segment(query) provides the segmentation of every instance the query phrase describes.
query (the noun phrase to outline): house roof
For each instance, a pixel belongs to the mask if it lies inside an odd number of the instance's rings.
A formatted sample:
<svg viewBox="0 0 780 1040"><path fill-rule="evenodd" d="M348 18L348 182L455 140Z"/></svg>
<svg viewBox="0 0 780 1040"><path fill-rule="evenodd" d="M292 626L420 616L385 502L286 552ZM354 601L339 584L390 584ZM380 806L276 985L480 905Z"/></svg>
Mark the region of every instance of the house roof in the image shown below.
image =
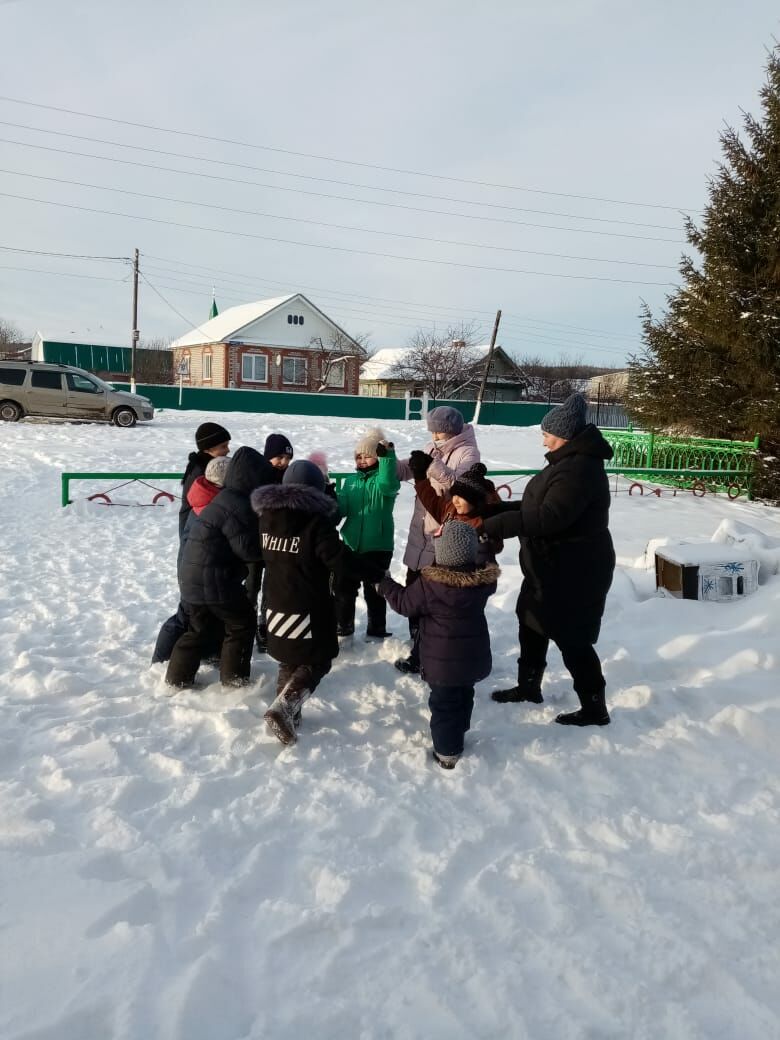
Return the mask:
<svg viewBox="0 0 780 1040"><path fill-rule="evenodd" d="M172 343L170 347L190 347L227 342L234 339L240 339L243 330L293 300L301 300L325 321L329 325L353 344L358 345L352 337L302 293L292 293L284 296L257 301L228 308L215 317L204 322Z"/></svg>
<svg viewBox="0 0 780 1040"><path fill-rule="evenodd" d="M406 347L381 349L374 354L361 366L360 379L364 381L378 381L399 378L394 371L395 366L404 359L404 355L412 348ZM490 350L489 344L482 344L467 348L475 364L486 358ZM500 352L508 361L501 348L497 346L494 351L494 355Z"/></svg>
<svg viewBox="0 0 780 1040"><path fill-rule="evenodd" d="M115 341L111 342L101 337L95 338L94 334L88 330L80 332L76 331L60 332L52 336L38 330L33 340L33 347L43 343L58 343L106 347L129 347L129 342L122 344Z"/></svg>
<svg viewBox="0 0 780 1040"><path fill-rule="evenodd" d="M173 348L225 342L235 337L243 329L298 295L294 293L280 297L272 298L235 306L227 309L211 319L175 340L172 344Z"/></svg>

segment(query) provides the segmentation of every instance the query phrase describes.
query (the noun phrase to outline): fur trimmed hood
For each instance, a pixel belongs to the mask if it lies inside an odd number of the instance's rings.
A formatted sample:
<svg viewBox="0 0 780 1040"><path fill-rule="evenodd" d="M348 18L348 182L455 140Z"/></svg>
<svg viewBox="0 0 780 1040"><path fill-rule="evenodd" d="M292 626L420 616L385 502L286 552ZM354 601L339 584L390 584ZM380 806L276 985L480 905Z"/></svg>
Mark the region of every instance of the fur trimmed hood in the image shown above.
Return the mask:
<svg viewBox="0 0 780 1040"><path fill-rule="evenodd" d="M259 514L266 510L276 510L289 509L322 516L329 520L335 519L338 509L337 503L326 494L306 485L296 484L261 486L252 492L251 503L253 510Z"/></svg>
<svg viewBox="0 0 780 1040"><path fill-rule="evenodd" d="M454 588L467 588L484 586L497 583L500 573L500 569L497 564L491 563L471 571L461 571L434 565L423 568L420 576L430 581L435 581Z"/></svg>

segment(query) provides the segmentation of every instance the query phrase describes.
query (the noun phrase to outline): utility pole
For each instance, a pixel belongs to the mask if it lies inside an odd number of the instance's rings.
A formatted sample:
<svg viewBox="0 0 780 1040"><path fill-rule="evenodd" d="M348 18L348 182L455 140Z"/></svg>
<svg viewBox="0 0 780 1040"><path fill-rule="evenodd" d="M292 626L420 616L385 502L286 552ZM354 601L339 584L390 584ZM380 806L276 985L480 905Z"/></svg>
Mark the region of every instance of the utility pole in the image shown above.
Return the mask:
<svg viewBox="0 0 780 1040"><path fill-rule="evenodd" d="M483 399L486 387L487 380L494 353L497 335L502 312L499 308L497 312L487 357L485 366L476 402L474 414L472 422L474 426L478 424Z"/></svg>
<svg viewBox="0 0 780 1040"><path fill-rule="evenodd" d="M139 339L138 320L138 290L139 268L139 250L136 248L134 252L133 273L133 307L130 364L130 389L133 394L136 390L136 351Z"/></svg>

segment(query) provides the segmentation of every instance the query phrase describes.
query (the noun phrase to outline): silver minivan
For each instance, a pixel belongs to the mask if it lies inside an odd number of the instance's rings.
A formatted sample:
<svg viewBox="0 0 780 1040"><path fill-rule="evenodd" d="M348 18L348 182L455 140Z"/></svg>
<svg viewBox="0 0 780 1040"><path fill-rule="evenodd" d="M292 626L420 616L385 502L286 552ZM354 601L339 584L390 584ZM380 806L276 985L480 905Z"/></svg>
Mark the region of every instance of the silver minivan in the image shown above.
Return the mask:
<svg viewBox="0 0 780 1040"><path fill-rule="evenodd" d="M134 426L138 420L147 421L154 418L154 407L148 399L140 395L115 389L93 374L72 366L42 362L0 361L0 420L16 421L26 416L40 416L68 419L87 419L110 422L117 426L127 428Z"/></svg>

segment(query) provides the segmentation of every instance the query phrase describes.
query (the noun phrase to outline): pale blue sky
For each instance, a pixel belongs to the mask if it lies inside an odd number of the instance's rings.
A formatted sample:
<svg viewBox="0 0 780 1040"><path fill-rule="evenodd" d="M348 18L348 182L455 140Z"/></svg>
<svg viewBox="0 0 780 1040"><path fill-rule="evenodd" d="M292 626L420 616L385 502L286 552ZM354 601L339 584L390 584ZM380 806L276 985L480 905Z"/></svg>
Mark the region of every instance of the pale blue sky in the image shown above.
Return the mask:
<svg viewBox="0 0 780 1040"><path fill-rule="evenodd" d="M282 150L275 151L146 130L0 99L0 245L45 252L125 256L140 248L144 273L168 304L142 284L140 323L142 336L177 336L207 316L213 282L220 307L300 289L351 332L370 332L373 347L401 345L416 327L475 318L488 334L497 306L505 313L499 341L512 353L581 357L596 364L619 364L638 344L640 299L660 307L683 250L679 208L699 209L719 156L718 136L725 122L739 123L741 108L757 112L767 47L780 32L780 16L774 0L637 4L607 0L536 2L323 3L197 2L0 1L0 29L5 42L0 94L21 100ZM27 333L91 332L93 338L125 343L130 335L130 288L122 265L0 251L0 314ZM42 129L216 159L254 169L221 166L46 133ZM175 168L176 174L27 147L22 142ZM26 201L9 195L153 218L163 224ZM434 175L421 176L292 155L285 150ZM108 187L185 200L186 204L100 190ZM371 233L318 226L306 220L371 229ZM570 196L590 196L648 205L621 205ZM347 202L279 188L348 196ZM234 234L175 227L170 223L205 226ZM40 177L93 184L86 188Z"/></svg>

